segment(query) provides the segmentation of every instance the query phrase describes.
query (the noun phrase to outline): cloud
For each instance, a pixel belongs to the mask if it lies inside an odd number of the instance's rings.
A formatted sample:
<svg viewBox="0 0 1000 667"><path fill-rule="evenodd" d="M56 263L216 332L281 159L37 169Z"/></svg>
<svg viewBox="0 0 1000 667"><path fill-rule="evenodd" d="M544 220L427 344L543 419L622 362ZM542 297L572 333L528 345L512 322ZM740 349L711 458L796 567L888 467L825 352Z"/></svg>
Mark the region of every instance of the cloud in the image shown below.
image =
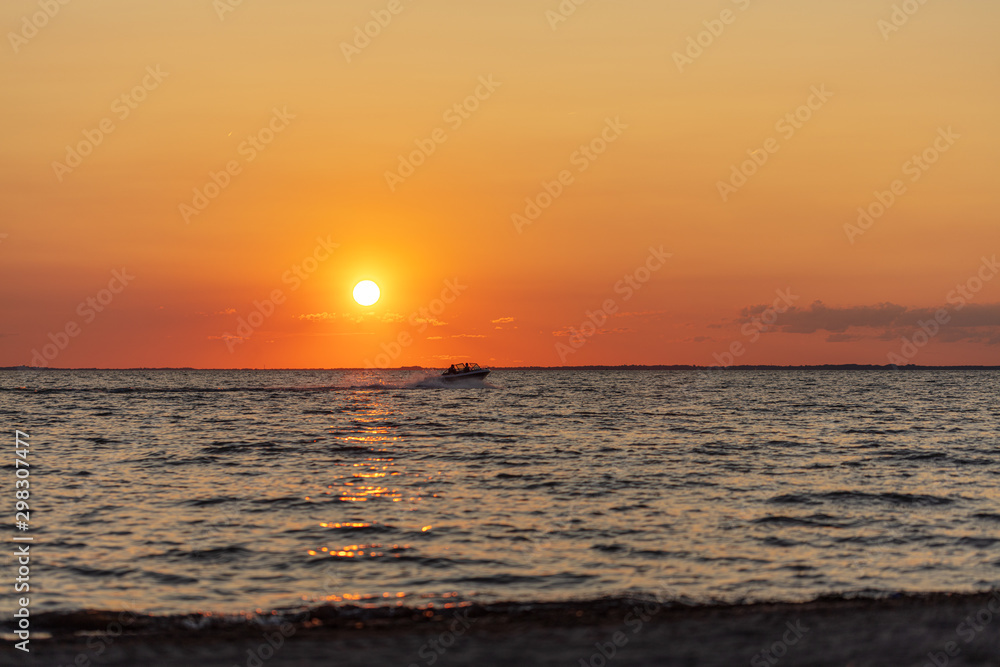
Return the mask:
<svg viewBox="0 0 1000 667"><path fill-rule="evenodd" d="M602 328L590 333L584 335L589 338L595 336L610 334L635 333L635 329L631 328L618 328L610 329ZM581 330L576 328L566 328L564 329L552 331L552 335L556 337L569 337L581 335Z"/></svg>
<svg viewBox="0 0 1000 667"><path fill-rule="evenodd" d="M449 336L452 338L486 338L486 335L461 334Z"/></svg>
<svg viewBox="0 0 1000 667"><path fill-rule="evenodd" d="M826 342L835 343L856 342L865 339L865 337L859 334L837 333L833 333L826 337Z"/></svg>
<svg viewBox="0 0 1000 667"><path fill-rule="evenodd" d="M503 317L491 320L491 323L496 324L502 324L511 323L515 321L515 317Z"/></svg>
<svg viewBox="0 0 1000 667"><path fill-rule="evenodd" d="M819 300L804 308L790 307L788 311L778 315L768 330L789 334L803 334L828 333L827 342L835 343L854 342L867 339L891 340L908 335L921 327L921 323L929 323L939 316L950 318L940 328L939 339L948 342L972 342L992 345L1000 343L1000 303L988 304L966 304L960 310L954 305L936 308L913 308L888 302L872 305L829 307ZM743 309L737 321L740 325L753 322L762 322L769 305L754 305Z"/></svg>
<svg viewBox="0 0 1000 667"><path fill-rule="evenodd" d="M309 314L303 314L296 316L297 319L312 322L312 323L330 321L338 319L338 315L325 312L321 313Z"/></svg>
<svg viewBox="0 0 1000 667"><path fill-rule="evenodd" d="M900 321L907 311L907 307L889 303L883 303L872 306L858 306L843 308L831 308L817 300L807 308L803 309L793 306L785 313L778 315L776 327L783 332L805 334L823 331L842 333L852 327L889 327ZM759 318L771 305L756 305L741 310L740 322L749 322L755 317Z"/></svg>
<svg viewBox="0 0 1000 667"><path fill-rule="evenodd" d="M242 342L244 339L241 337L228 334L219 336L213 335L207 337L208 341L209 340L236 341Z"/></svg>
<svg viewBox="0 0 1000 667"><path fill-rule="evenodd" d="M448 324L443 321L438 320L432 317L424 318L417 317L413 319L413 324L418 324L425 323L435 327L444 326Z"/></svg>
<svg viewBox="0 0 1000 667"><path fill-rule="evenodd" d="M338 314L334 313L322 312L323 313L304 314L296 315L296 319L307 321L314 323L341 320L352 322L357 324L367 321L376 321L384 323L397 323L405 320L403 315L396 313L387 313L383 314L365 313L361 314L351 313L346 313Z"/></svg>

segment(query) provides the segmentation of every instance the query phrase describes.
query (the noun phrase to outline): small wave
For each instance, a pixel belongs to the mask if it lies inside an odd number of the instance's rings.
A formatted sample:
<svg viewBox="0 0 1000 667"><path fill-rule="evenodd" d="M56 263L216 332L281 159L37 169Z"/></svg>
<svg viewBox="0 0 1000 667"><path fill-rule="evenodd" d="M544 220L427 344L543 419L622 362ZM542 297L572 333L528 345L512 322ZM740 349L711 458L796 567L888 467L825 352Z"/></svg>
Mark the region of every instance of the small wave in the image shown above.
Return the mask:
<svg viewBox="0 0 1000 667"><path fill-rule="evenodd" d="M769 516L771 515L752 520L752 524L763 525L796 526L821 527L843 527L843 525L834 521L826 520L817 520L816 515L804 518L780 515L774 516Z"/></svg>
<svg viewBox="0 0 1000 667"><path fill-rule="evenodd" d="M221 496L221 497L194 499L188 500L185 504L194 507L198 507L213 506L219 504L231 502L242 502L242 499L226 496Z"/></svg>
<svg viewBox="0 0 1000 667"><path fill-rule="evenodd" d="M892 451L883 452L882 456L886 458L893 458L901 460L911 460L916 461L945 459L949 458L949 454L942 452L917 452L906 450Z"/></svg>
<svg viewBox="0 0 1000 667"><path fill-rule="evenodd" d="M171 573L164 573L152 571L142 571L141 573L144 577L165 585L177 585L194 584L198 583L199 579Z"/></svg>
<svg viewBox="0 0 1000 667"><path fill-rule="evenodd" d="M103 437L88 437L84 439L94 444L102 445L103 444L112 444L121 443L121 441Z"/></svg>
<svg viewBox="0 0 1000 667"><path fill-rule="evenodd" d="M170 560L182 560L205 561L219 563L225 563L241 560L252 554L252 552L240 546L227 546L223 547L187 551L177 550L172 550L159 555L158 557ZM161 575L164 576L175 576L173 575Z"/></svg>
<svg viewBox="0 0 1000 667"><path fill-rule="evenodd" d="M806 545L803 542L795 540L781 538L774 536L768 536L759 540L763 543L771 547L790 548Z"/></svg>
<svg viewBox="0 0 1000 667"><path fill-rule="evenodd" d="M821 504L821 502L807 495L797 494L783 494L769 499L768 502L776 504Z"/></svg>
<svg viewBox="0 0 1000 667"><path fill-rule="evenodd" d="M844 430L844 433L849 434L880 435L895 434L907 433L910 429L909 428L899 429L860 428L851 428Z"/></svg>
<svg viewBox="0 0 1000 667"><path fill-rule="evenodd" d="M928 506L936 506L953 504L953 499L926 494L911 494L894 492L874 493L869 493L858 491L834 491L817 494L784 494L770 498L768 502L776 504L796 504L817 505L825 502L844 503L850 503L855 502L868 504L879 503L887 503L895 505Z"/></svg>
<svg viewBox="0 0 1000 667"><path fill-rule="evenodd" d="M90 567L83 565L67 565L64 569L72 573L91 578L103 578L116 579L136 572L136 570L129 568L103 569Z"/></svg>
<svg viewBox="0 0 1000 667"><path fill-rule="evenodd" d="M965 546L970 546L975 548L984 549L992 547L998 543L1000 539L983 537L963 537L958 540L958 544Z"/></svg>

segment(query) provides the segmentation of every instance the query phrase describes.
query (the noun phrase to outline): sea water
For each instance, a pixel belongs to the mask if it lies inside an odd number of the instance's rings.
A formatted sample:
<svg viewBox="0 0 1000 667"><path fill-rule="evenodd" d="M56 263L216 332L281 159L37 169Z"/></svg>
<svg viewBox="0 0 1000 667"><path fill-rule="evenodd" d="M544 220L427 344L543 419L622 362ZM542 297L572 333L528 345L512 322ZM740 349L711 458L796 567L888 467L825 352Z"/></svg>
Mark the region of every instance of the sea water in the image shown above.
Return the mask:
<svg viewBox="0 0 1000 667"><path fill-rule="evenodd" d="M590 600L617 596L650 595L694 603L808 600L824 595L889 595L900 592L979 591L1000 585L1000 442L997 435L1000 373L989 371L666 371L498 370L484 381L444 383L429 371L31 371L0 371L0 412L9 436L5 493L13 498L14 430L29 434L33 612L116 608L160 614L262 612L329 604L430 606L458 602Z"/></svg>

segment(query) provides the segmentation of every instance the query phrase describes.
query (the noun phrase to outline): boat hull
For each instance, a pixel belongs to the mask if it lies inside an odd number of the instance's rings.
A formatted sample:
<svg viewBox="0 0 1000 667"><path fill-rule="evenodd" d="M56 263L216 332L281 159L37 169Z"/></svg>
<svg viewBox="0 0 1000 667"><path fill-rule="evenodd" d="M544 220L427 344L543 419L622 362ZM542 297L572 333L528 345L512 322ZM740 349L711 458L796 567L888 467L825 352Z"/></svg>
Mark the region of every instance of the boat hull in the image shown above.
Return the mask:
<svg viewBox="0 0 1000 667"><path fill-rule="evenodd" d="M446 381L454 381L464 379L483 379L491 372L488 368L469 372L442 375L441 378Z"/></svg>

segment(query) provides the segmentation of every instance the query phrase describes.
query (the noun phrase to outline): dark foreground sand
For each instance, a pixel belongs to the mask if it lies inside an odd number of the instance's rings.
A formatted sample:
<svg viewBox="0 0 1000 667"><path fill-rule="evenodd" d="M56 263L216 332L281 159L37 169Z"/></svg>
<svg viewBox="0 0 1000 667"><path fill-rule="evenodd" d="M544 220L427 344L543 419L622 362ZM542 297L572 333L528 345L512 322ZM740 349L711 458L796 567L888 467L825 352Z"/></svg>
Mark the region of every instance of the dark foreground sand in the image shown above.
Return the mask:
<svg viewBox="0 0 1000 667"><path fill-rule="evenodd" d="M427 613L408 610L381 619L361 610L321 608L295 622L266 628L227 623L195 630L193 619L126 618L127 631L119 637L114 615L94 613L48 623L55 637L31 642L31 655L16 651L7 640L0 651L0 665L103 665L205 667L304 665L382 666L519 665L705 665L916 666L975 665L1000 667L1000 592L980 595L928 595L882 600L823 600L802 604L702 607L661 607L655 603L617 600L577 605L539 605L529 608L506 604ZM83 637L78 632L87 626L94 631Z"/></svg>

